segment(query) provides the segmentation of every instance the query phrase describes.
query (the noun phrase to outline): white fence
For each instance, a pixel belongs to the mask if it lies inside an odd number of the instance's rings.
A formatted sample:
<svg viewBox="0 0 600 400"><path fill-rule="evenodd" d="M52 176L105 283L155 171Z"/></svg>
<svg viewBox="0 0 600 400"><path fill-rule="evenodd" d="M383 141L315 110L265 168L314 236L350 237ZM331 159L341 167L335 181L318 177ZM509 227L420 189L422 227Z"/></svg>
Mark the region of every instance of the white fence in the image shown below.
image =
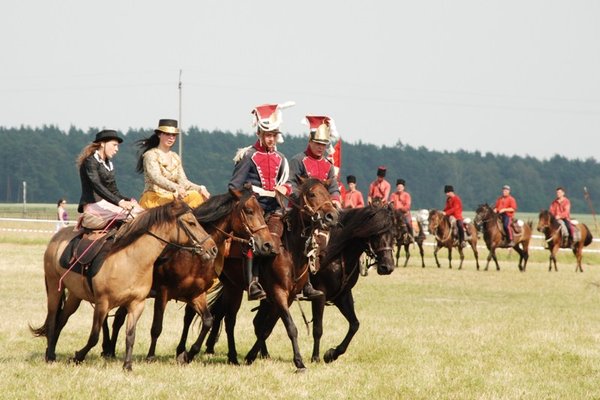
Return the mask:
<svg viewBox="0 0 600 400"><path fill-rule="evenodd" d="M51 223L56 224L59 222L55 220L29 219L17 218L0 218L0 222L4 221L6 222L29 223L42 223L46 224ZM10 228L0 227L0 232L10 232L33 233L55 233L55 230L43 229ZM590 253L600 253L600 249L592 249L584 248L583 252ZM538 246L532 245L529 249L540 250L546 250L544 246ZM542 235L532 235L532 238L543 242L544 238ZM600 238L594 238L593 242L597 243L600 242ZM433 243L429 242L425 242L424 244L429 246L433 246ZM560 251L566 251L570 252L570 249L560 249ZM479 246L477 247L485 249L485 246Z"/></svg>

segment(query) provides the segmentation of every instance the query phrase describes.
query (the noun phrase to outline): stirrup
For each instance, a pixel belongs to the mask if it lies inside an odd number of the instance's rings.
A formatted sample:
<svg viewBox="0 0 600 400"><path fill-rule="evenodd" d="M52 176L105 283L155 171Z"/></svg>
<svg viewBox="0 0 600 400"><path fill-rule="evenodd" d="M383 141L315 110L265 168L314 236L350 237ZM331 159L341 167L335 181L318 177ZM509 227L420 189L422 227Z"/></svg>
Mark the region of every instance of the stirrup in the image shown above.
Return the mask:
<svg viewBox="0 0 600 400"><path fill-rule="evenodd" d="M248 300L250 301L261 300L265 298L266 298L266 294L262 287L258 281L254 281L252 282L251 282L248 288Z"/></svg>

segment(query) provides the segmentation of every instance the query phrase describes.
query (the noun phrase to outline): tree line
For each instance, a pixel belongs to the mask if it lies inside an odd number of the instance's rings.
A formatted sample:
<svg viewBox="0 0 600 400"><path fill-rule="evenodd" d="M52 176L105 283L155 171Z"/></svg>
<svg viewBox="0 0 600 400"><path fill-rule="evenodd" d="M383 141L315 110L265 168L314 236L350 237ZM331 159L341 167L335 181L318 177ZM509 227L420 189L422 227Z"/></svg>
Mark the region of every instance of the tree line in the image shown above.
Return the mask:
<svg viewBox="0 0 600 400"><path fill-rule="evenodd" d="M518 203L520 211L535 212L548 207L554 196L556 186L564 186L572 203L572 213L590 213L582 189L586 186L592 198L600 199L600 164L594 159L568 159L559 155L543 160L532 157L509 156L467 151L443 152L403 144L400 140L393 146L378 146L360 141L356 143L343 142L341 180L345 185L345 177L350 174L357 176L358 186L366 198L369 183L375 178L377 167L384 164L387 168L386 179L391 183L393 191L398 177L406 180L406 190L412 194L413 208L442 208L445 201L443 186L450 183L462 199L465 210L473 210L483 202L493 203L500 194L502 185L509 184ZM81 130L73 127L65 132L54 126L46 126L35 128L22 126L18 128L0 128L0 135L3 145L0 149L0 202L11 203L22 202L22 182L27 182L27 201L31 203L53 203L63 196L73 203L79 202L80 186L75 160L82 148L93 140L98 129ZM183 137L183 155L185 171L191 181L205 185L214 194L225 192L233 169L233 157L237 149L254 143L256 135L240 132L205 131L192 126ZM114 160L119 189L125 195L139 198L144 187L143 176L135 172L138 150L134 142L152 134L152 130L132 129L124 133L125 140ZM277 147L289 158L306 149L307 137L284 134L285 142Z"/></svg>

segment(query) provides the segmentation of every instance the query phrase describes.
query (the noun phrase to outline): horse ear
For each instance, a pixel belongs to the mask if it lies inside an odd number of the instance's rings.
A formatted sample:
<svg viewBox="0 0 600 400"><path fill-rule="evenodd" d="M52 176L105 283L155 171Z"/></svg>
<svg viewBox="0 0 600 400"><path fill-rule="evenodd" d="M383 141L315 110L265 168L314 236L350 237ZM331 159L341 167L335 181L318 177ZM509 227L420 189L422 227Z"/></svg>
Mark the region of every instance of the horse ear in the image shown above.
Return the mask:
<svg viewBox="0 0 600 400"><path fill-rule="evenodd" d="M306 177L302 175L297 175L297 178L301 185L305 183L308 178L309 177Z"/></svg>

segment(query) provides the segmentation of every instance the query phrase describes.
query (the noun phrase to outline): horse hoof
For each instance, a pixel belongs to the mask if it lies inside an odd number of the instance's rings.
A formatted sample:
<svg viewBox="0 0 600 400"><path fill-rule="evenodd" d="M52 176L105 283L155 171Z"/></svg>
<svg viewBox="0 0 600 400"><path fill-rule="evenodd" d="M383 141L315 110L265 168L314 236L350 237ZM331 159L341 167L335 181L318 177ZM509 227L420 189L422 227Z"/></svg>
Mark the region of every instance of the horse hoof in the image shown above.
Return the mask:
<svg viewBox="0 0 600 400"><path fill-rule="evenodd" d="M311 358L311 362L316 363L320 363L321 361L319 356L314 356L312 357Z"/></svg>
<svg viewBox="0 0 600 400"><path fill-rule="evenodd" d="M233 359L229 358L228 360L228 364L238 366L240 365L237 359ZM250 362L249 364L251 364Z"/></svg>
<svg viewBox="0 0 600 400"><path fill-rule="evenodd" d="M114 352L102 352L101 355L104 359L112 359L116 358L116 356Z"/></svg>
<svg viewBox="0 0 600 400"><path fill-rule="evenodd" d="M154 356L147 356L146 358L146 362L149 363L155 363L157 360L158 359Z"/></svg>
<svg viewBox="0 0 600 400"><path fill-rule="evenodd" d="M132 372L132 364L130 363L125 363L123 366L123 370L126 372Z"/></svg>
<svg viewBox="0 0 600 400"><path fill-rule="evenodd" d="M308 370L307 369L306 367L299 367L301 368L297 368L295 372L297 374L304 373Z"/></svg>
<svg viewBox="0 0 600 400"><path fill-rule="evenodd" d="M187 351L186 353L185 351L177 355L176 359L178 364L181 365L187 365L189 362Z"/></svg>
<svg viewBox="0 0 600 400"><path fill-rule="evenodd" d="M335 355L335 351L334 349L330 349L325 353L324 358L325 363L330 363L336 360L337 358Z"/></svg>

